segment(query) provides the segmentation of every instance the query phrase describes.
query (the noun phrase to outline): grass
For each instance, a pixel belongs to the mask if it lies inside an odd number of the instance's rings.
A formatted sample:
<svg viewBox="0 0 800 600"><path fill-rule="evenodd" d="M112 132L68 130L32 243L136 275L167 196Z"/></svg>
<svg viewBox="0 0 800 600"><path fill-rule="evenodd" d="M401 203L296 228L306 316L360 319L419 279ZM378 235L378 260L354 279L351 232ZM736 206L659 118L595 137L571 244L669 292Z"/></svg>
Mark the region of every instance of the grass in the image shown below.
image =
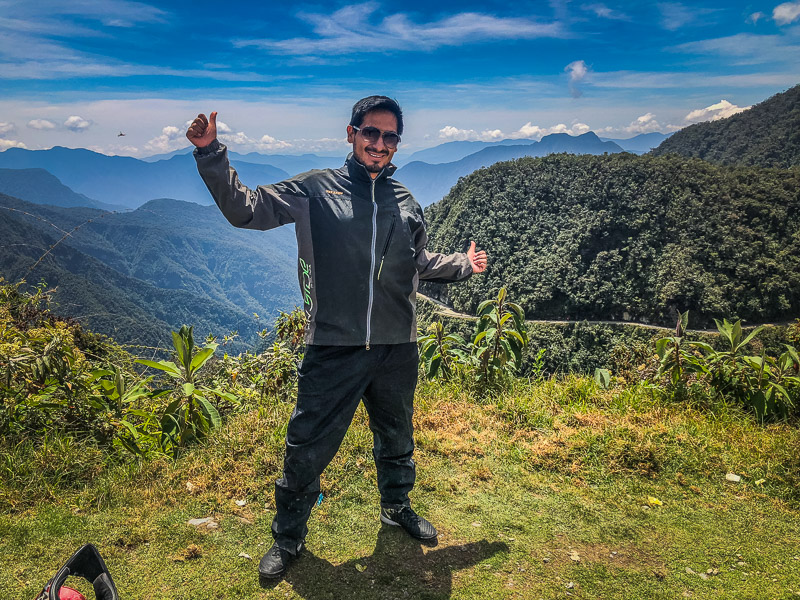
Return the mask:
<svg viewBox="0 0 800 600"><path fill-rule="evenodd" d="M800 430L789 424L760 425L736 407L701 398L680 403L641 384L601 391L590 378L567 377L534 383L521 382L506 394L478 403L456 384L422 384L418 390L416 424L418 480L412 496L413 505L440 528L438 546L424 546L378 520L378 495L366 414L360 409L339 453L323 477L324 500L313 512L306 552L292 567L285 579L266 589L259 587L255 564L271 543L272 487L281 465L283 432L292 404L276 403L234 417L208 441L175 461L109 463L95 447L53 434L38 443L0 446L0 599L30 600L81 543L95 542L110 567L123 600L149 599L386 598L597 598L800 599ZM218 520L219 529L207 530L187 525L188 519L209 516ZM86 583L71 579L90 598L94 597ZM725 480L729 471L743 477L738 484Z"/></svg>

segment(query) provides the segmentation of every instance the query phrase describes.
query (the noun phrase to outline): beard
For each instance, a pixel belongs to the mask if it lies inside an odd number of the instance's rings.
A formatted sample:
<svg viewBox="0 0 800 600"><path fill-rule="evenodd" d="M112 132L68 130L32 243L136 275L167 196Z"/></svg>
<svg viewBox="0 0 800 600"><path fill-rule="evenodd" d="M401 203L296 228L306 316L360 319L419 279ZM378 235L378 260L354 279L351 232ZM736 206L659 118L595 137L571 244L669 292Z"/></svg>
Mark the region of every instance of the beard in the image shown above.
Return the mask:
<svg viewBox="0 0 800 600"><path fill-rule="evenodd" d="M369 164L372 162L368 160L373 157L369 157L367 153L379 154L383 158L388 156L389 152L380 152L373 148L367 147L364 150L364 155L363 160L360 160L364 165L368 172L373 173L379 173L384 167L377 164Z"/></svg>

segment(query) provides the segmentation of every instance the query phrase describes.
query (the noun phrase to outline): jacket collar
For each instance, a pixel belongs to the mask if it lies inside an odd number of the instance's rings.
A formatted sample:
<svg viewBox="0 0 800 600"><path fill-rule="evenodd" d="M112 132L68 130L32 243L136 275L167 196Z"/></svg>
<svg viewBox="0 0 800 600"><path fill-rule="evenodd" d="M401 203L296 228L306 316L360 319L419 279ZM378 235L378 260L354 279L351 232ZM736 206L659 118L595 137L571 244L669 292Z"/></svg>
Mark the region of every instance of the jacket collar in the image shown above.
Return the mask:
<svg viewBox="0 0 800 600"><path fill-rule="evenodd" d="M345 163L345 167L349 173L351 179L371 184L372 178L364 165L357 160L352 152L348 154ZM376 181L384 180L393 175L397 168L395 165L390 163L377 176Z"/></svg>

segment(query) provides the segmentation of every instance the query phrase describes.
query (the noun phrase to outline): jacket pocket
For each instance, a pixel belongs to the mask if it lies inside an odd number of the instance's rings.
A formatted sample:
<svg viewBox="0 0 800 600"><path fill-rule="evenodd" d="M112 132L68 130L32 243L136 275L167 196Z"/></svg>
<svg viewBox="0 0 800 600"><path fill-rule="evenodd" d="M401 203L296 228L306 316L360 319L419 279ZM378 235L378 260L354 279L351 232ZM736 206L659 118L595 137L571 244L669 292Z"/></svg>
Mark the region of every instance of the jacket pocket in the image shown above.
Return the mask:
<svg viewBox="0 0 800 600"><path fill-rule="evenodd" d="M382 251L380 264L377 276L377 280L380 281L381 273L385 258L387 252L393 235L396 223L396 214L392 213L392 220L386 240Z"/></svg>

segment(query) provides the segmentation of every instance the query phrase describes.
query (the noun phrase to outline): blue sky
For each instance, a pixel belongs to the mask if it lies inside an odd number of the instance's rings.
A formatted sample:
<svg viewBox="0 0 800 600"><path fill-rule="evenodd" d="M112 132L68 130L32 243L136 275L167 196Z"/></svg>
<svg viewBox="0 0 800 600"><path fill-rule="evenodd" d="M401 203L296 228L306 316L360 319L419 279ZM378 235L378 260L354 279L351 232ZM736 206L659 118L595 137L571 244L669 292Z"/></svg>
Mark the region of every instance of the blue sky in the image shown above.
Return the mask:
<svg viewBox="0 0 800 600"><path fill-rule="evenodd" d="M533 138L559 131L577 134L592 130L603 136L623 138L650 131L671 132L690 123L730 115L800 82L800 2L637 2L562 0L522 2L291 3L183 1L151 3L124 0L0 1L0 150L17 145L33 149L62 145L140 157L183 147L185 123L199 112L219 111L223 139L235 150L288 153L345 151L344 130L353 101L375 92L396 97L407 111L403 153L455 139Z"/></svg>

